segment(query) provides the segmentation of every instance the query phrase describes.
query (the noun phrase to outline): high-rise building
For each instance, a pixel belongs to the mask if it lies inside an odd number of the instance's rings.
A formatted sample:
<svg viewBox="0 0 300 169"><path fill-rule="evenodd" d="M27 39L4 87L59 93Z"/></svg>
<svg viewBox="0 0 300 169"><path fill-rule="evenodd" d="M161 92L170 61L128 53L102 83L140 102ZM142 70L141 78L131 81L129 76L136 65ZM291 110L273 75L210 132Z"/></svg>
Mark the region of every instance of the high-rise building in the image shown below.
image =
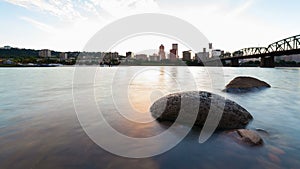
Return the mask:
<svg viewBox="0 0 300 169"><path fill-rule="evenodd" d="M202 63L206 61L209 57L209 52L206 51L206 48L203 48L203 52L200 52L196 53L195 59L199 60L198 61L198 63Z"/></svg>
<svg viewBox="0 0 300 169"><path fill-rule="evenodd" d="M191 52L189 51L183 51L183 54L182 61L191 61Z"/></svg>
<svg viewBox="0 0 300 169"><path fill-rule="evenodd" d="M172 49L174 49L178 50L178 44L172 44Z"/></svg>
<svg viewBox="0 0 300 169"><path fill-rule="evenodd" d="M213 49L213 44L211 43L209 43L209 48L210 50Z"/></svg>
<svg viewBox="0 0 300 169"><path fill-rule="evenodd" d="M173 61L177 60L177 54L176 56L177 50L175 49L171 49L170 52L169 58L172 62Z"/></svg>
<svg viewBox="0 0 300 169"><path fill-rule="evenodd" d="M172 44L172 49L170 51L169 59L172 61L174 61L178 59L178 44Z"/></svg>
<svg viewBox="0 0 300 169"><path fill-rule="evenodd" d="M161 44L159 48L159 54L160 60L165 60L166 58L165 51L164 50L164 46Z"/></svg>
<svg viewBox="0 0 300 169"><path fill-rule="evenodd" d="M176 57L177 60L178 56L178 44L172 44L172 49L173 53Z"/></svg>

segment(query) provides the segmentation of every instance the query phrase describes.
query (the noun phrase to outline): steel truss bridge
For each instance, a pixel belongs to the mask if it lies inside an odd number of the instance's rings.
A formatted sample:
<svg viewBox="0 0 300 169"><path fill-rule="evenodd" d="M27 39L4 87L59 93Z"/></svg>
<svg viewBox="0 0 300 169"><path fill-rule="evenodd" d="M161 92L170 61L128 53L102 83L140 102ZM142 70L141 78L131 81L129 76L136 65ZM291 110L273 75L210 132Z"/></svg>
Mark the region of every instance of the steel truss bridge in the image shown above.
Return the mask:
<svg viewBox="0 0 300 169"><path fill-rule="evenodd" d="M220 57L222 61L231 60L231 65L234 66L238 66L238 60L241 59L257 58L261 58L261 67L275 67L274 56L292 55L296 54L300 54L300 35L296 35L276 42L271 44L267 47L254 47L246 48L239 50L235 52L231 55L221 55Z"/></svg>

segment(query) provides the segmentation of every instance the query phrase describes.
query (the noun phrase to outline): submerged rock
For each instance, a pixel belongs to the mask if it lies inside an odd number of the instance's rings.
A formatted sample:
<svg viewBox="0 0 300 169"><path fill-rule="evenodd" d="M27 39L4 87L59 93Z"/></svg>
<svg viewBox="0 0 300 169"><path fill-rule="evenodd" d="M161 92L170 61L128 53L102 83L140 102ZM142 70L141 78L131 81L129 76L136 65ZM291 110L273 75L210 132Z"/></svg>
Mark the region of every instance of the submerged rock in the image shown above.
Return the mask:
<svg viewBox="0 0 300 169"><path fill-rule="evenodd" d="M280 159L277 155L270 153L268 153L268 158L269 156L270 161L274 162L278 164L282 161Z"/></svg>
<svg viewBox="0 0 300 169"><path fill-rule="evenodd" d="M237 130L233 130L224 132L225 134L231 138L236 142L239 144L243 144L253 146L258 146L263 144L263 141L259 134L257 132L247 129L235 129Z"/></svg>
<svg viewBox="0 0 300 169"><path fill-rule="evenodd" d="M268 150L272 153L274 154L281 155L285 154L285 151L277 147L272 146L268 146Z"/></svg>
<svg viewBox="0 0 300 169"><path fill-rule="evenodd" d="M228 92L246 92L252 90L250 89L259 88L270 88L271 86L267 83L258 79L251 77L246 77L240 76L242 77L237 77L233 79L230 83L226 85L226 87L225 91Z"/></svg>
<svg viewBox="0 0 300 169"><path fill-rule="evenodd" d="M259 128L255 129L255 131L256 131L260 134L264 135L265 136L269 136L270 135L266 130Z"/></svg>
<svg viewBox="0 0 300 169"><path fill-rule="evenodd" d="M154 102L150 109L150 111L153 117L160 121L173 121L177 120L180 111L180 122L184 122L189 121L195 119L193 124L199 126L203 126L206 121L209 111L215 118L220 116L221 120L219 122L217 129L231 129L244 128L253 118L251 114L245 109L233 101L230 100L218 95L203 91L192 91L188 92L176 93L165 96ZM214 121L210 123L217 122Z"/></svg>
<svg viewBox="0 0 300 169"><path fill-rule="evenodd" d="M237 132L239 135L242 141L247 144L252 145L261 145L263 144L263 140L262 139L257 132L251 130L245 129L238 129Z"/></svg>

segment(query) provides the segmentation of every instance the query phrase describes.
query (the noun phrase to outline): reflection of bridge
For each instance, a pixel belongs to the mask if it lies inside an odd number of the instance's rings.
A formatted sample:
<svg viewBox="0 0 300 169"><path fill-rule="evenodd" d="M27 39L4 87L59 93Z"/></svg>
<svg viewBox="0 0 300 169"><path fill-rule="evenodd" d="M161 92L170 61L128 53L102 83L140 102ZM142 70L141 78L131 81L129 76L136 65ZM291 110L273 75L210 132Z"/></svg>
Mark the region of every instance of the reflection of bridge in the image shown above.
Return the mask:
<svg viewBox="0 0 300 169"><path fill-rule="evenodd" d="M276 42L271 44L267 47L259 47L245 48L240 50L233 53L233 55L224 55L220 56L222 61L230 60L232 66L238 66L239 64L238 60L240 59L259 58L261 59L261 67L275 67L274 55L275 56L280 56L287 55L300 54L300 35L290 37Z"/></svg>

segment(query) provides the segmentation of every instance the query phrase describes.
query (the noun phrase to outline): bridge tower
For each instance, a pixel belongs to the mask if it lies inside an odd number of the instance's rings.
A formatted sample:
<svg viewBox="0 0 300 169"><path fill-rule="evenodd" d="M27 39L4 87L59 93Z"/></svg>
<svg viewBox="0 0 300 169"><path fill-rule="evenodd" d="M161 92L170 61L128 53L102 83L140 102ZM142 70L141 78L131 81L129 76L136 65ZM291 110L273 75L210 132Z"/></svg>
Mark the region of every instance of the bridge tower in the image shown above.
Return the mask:
<svg viewBox="0 0 300 169"><path fill-rule="evenodd" d="M270 68L274 68L275 66L274 56L262 56L261 59L260 67Z"/></svg>
<svg viewBox="0 0 300 169"><path fill-rule="evenodd" d="M231 58L231 66L234 67L239 67L239 60L237 58L233 58L232 60Z"/></svg>

